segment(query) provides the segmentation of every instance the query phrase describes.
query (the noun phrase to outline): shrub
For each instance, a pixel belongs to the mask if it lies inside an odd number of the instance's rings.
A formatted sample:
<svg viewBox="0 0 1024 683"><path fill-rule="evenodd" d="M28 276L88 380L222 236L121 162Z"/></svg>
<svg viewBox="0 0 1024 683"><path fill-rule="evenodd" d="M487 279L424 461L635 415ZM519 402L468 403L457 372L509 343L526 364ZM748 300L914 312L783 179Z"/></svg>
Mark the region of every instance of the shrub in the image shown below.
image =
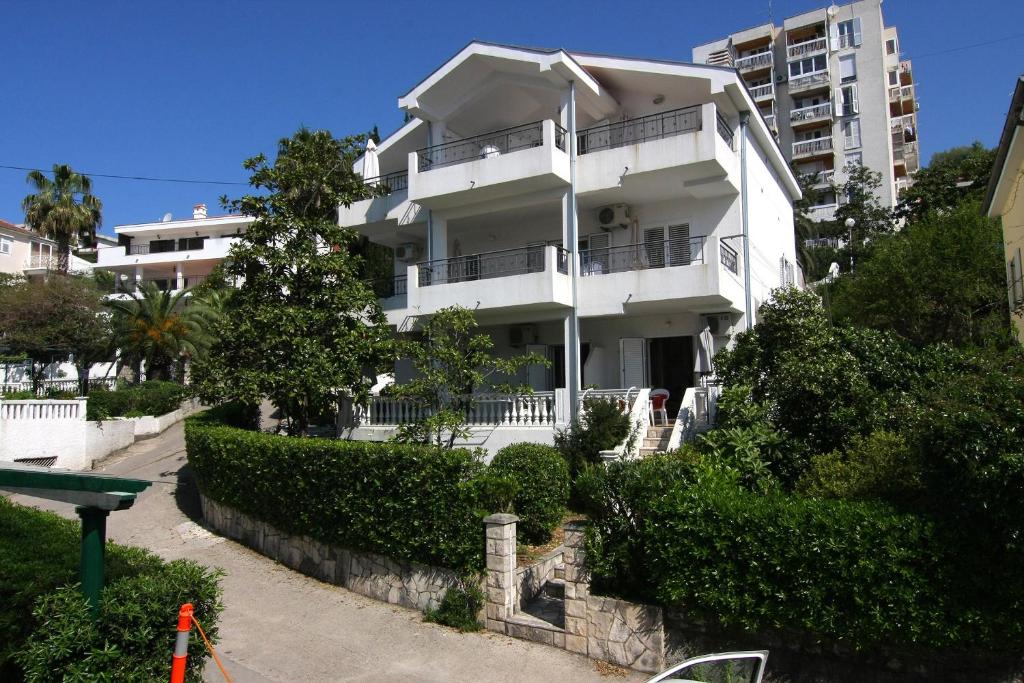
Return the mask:
<svg viewBox="0 0 1024 683"><path fill-rule="evenodd" d="M829 498L841 498L854 500L883 499L895 503L905 503L915 501L922 493L921 464L909 448L901 435L883 431L877 431L866 437L854 437L845 455L838 451L813 457L809 471L800 479L797 489L805 495Z"/></svg>
<svg viewBox="0 0 1024 683"><path fill-rule="evenodd" d="M435 609L427 609L424 617L426 621L446 625L464 632L471 632L480 630L480 625L476 618L484 604L484 595L478 584L472 581L465 581L462 586L452 587L447 590L439 607Z"/></svg>
<svg viewBox="0 0 1024 683"><path fill-rule="evenodd" d="M108 543L105 566L106 583L101 600L101 621L94 623L74 582L78 578L80 542L78 524L45 512L17 506L0 497L0 598L6 607L0 615L0 680L75 680L108 678L112 680L152 680L165 677L173 645L177 610L183 602L193 602L197 618L213 638L217 632L216 624L220 608L217 574L189 561L162 562L158 557L142 549ZM199 681L205 657L201 643L193 641L189 654L189 680Z"/></svg>
<svg viewBox="0 0 1024 683"><path fill-rule="evenodd" d="M557 431L555 435L555 445L568 462L572 479L588 464L599 462L601 451L613 449L629 435L631 426L629 416L621 411L617 402L600 399L589 399L584 401L582 418L573 421L567 429Z"/></svg>
<svg viewBox="0 0 1024 683"><path fill-rule="evenodd" d="M88 420L98 420L127 416L162 415L177 410L183 401L189 394L189 389L178 383L152 380L135 386L131 386L111 391L98 387L89 392L86 411Z"/></svg>
<svg viewBox="0 0 1024 683"><path fill-rule="evenodd" d="M514 482L517 488L512 503L513 510L521 518L516 530L522 541L529 544L543 544L549 540L552 532L564 515L570 488L569 470L566 461L554 447L533 443L517 443L504 447L494 456L489 469L501 476Z"/></svg>
<svg viewBox="0 0 1024 683"><path fill-rule="evenodd" d="M443 450L417 445L300 438L254 432L217 424L204 416L189 418L185 428L188 459L200 490L207 496L288 533L306 535L320 541L355 550L375 552L397 559L450 568L463 576L484 569L483 517L491 511L482 508L477 480L485 467L473 454L461 449Z"/></svg>

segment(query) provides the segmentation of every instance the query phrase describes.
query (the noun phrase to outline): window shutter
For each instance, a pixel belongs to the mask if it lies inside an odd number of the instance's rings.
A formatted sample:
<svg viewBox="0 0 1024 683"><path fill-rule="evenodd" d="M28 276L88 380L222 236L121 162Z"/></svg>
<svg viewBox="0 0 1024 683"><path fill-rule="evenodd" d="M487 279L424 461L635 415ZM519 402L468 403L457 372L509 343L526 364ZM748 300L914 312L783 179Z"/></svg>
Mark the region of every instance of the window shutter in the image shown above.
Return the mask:
<svg viewBox="0 0 1024 683"><path fill-rule="evenodd" d="M857 85L855 84L849 86L851 95L851 105L853 114L859 113L859 107L858 92Z"/></svg>
<svg viewBox="0 0 1024 683"><path fill-rule="evenodd" d="M690 241L690 232L688 224L669 226L669 262L671 266L689 265L692 260Z"/></svg>
<svg viewBox="0 0 1024 683"><path fill-rule="evenodd" d="M853 20L853 45L858 48L862 43L862 39L861 18L856 16Z"/></svg>
<svg viewBox="0 0 1024 683"><path fill-rule="evenodd" d="M831 51L835 51L839 49L840 45L839 36L838 24L832 22L829 27L830 43Z"/></svg>
<svg viewBox="0 0 1024 683"><path fill-rule="evenodd" d="M591 273L596 273L598 274L612 272L610 265L610 237L609 233L602 232L593 234L589 236L589 256L587 264L583 264L585 268L589 268Z"/></svg>
<svg viewBox="0 0 1024 683"><path fill-rule="evenodd" d="M620 338L620 350L621 384L622 388L637 387L646 387L648 383L647 376L646 342L645 338Z"/></svg>
<svg viewBox="0 0 1024 683"><path fill-rule="evenodd" d="M663 267L665 259L664 238L664 228L658 227L656 228L649 228L644 230L644 243L648 266L653 268L658 267Z"/></svg>
<svg viewBox="0 0 1024 683"><path fill-rule="evenodd" d="M843 105L842 88L836 88L834 92L833 112L835 116L843 116Z"/></svg>

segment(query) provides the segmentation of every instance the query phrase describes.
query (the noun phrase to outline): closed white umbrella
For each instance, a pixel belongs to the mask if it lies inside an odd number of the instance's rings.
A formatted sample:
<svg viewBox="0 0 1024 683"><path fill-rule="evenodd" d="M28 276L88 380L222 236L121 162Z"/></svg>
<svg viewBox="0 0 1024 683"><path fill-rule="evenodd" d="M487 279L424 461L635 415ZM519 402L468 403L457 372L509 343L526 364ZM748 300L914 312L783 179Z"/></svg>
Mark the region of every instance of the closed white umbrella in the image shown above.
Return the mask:
<svg viewBox="0 0 1024 683"><path fill-rule="evenodd" d="M379 183L380 170L376 144L372 139L367 142L363 160L363 165L362 174L364 179L369 180L373 179L370 184L375 185Z"/></svg>

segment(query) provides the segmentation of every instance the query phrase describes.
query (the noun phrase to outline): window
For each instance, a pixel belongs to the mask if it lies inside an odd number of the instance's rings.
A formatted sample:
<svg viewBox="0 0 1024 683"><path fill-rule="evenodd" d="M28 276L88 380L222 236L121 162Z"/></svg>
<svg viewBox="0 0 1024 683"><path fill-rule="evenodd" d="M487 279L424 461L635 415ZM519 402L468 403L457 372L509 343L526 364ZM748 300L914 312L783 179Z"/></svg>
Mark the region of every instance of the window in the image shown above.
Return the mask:
<svg viewBox="0 0 1024 683"><path fill-rule="evenodd" d="M888 55L892 55L896 54L896 39L890 39L885 42L886 54Z"/></svg>
<svg viewBox="0 0 1024 683"><path fill-rule="evenodd" d="M859 119L852 119L843 122L842 127L845 140L845 149L857 148L861 146L861 136Z"/></svg>
<svg viewBox="0 0 1024 683"><path fill-rule="evenodd" d="M175 240L171 239L165 240L152 240L149 244L149 253L156 253L173 252L175 249Z"/></svg>
<svg viewBox="0 0 1024 683"><path fill-rule="evenodd" d="M889 86L897 86L899 82L898 75L897 71L895 69L887 72L888 76L888 82Z"/></svg>
<svg viewBox="0 0 1024 683"><path fill-rule="evenodd" d="M837 92L837 107L840 116L851 116L859 113L859 106L857 84L841 87Z"/></svg>
<svg viewBox="0 0 1024 683"><path fill-rule="evenodd" d="M856 61L856 55L853 54L840 56L839 61L841 82L845 84L856 80L857 76Z"/></svg>
<svg viewBox="0 0 1024 683"><path fill-rule="evenodd" d="M816 56L791 62L789 65L790 77L796 77L827 70L827 59L826 55L816 55Z"/></svg>
<svg viewBox="0 0 1024 683"><path fill-rule="evenodd" d="M863 166L863 153L858 151L858 152L845 153L844 163L844 167L851 166Z"/></svg>
<svg viewBox="0 0 1024 683"><path fill-rule="evenodd" d="M207 237L194 237L190 238L179 238L178 243L178 250L181 251L202 249L205 241Z"/></svg>
<svg viewBox="0 0 1024 683"><path fill-rule="evenodd" d="M0 238L0 254L8 255L11 254L12 246L12 240L5 238Z"/></svg>
<svg viewBox="0 0 1024 683"><path fill-rule="evenodd" d="M842 21L832 27L832 39L833 49L840 49L860 46L862 41L861 22L860 18L853 18L853 19Z"/></svg>

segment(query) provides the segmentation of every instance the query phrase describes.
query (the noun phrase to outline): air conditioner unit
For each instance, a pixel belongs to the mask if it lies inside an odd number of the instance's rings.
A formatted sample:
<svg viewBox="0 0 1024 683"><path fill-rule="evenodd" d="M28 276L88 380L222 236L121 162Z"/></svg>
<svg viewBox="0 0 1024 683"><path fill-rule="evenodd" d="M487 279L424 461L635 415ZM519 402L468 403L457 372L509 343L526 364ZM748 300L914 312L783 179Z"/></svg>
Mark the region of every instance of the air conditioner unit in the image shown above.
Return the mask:
<svg viewBox="0 0 1024 683"><path fill-rule="evenodd" d="M509 328L509 342L512 347L520 347L536 343L537 337L537 333L536 326L532 325L516 325Z"/></svg>
<svg viewBox="0 0 1024 683"><path fill-rule="evenodd" d="M707 328L712 335L717 336L728 336L732 334L732 329L733 325L732 314L728 313L723 313L719 314L711 314L704 316Z"/></svg>
<svg viewBox="0 0 1024 683"><path fill-rule="evenodd" d="M598 213L598 220L602 229L609 230L615 228L625 228L629 226L631 218L631 210L629 206L625 204L617 204L601 208Z"/></svg>
<svg viewBox="0 0 1024 683"><path fill-rule="evenodd" d="M420 258L421 254L421 249L419 245L412 243L404 243L395 248L395 256L397 260L404 262L411 262Z"/></svg>
<svg viewBox="0 0 1024 683"><path fill-rule="evenodd" d="M787 75L784 73L778 73L775 78L776 82L777 83L781 84L786 82L787 80Z"/></svg>

